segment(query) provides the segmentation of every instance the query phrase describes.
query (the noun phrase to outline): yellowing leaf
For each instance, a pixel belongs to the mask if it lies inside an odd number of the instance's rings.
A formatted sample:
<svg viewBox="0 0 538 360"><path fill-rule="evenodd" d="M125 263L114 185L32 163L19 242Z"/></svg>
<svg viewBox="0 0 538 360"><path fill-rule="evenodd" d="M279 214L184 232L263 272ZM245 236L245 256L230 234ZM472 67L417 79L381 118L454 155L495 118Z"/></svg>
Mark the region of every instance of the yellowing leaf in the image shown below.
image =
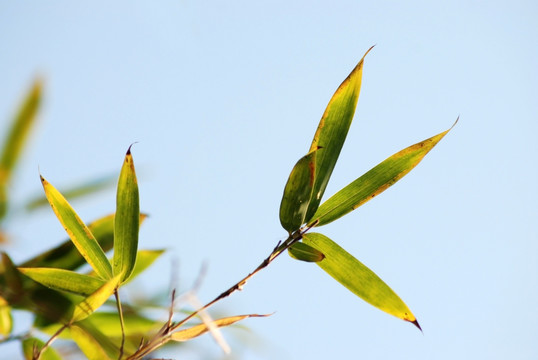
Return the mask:
<svg viewBox="0 0 538 360"><path fill-rule="evenodd" d="M42 177L41 178L46 196L54 212L69 236L73 243L84 258L92 267L100 277L106 280L112 278L112 268L104 252L89 229L79 217L71 206L59 191L56 189Z"/></svg>
<svg viewBox="0 0 538 360"><path fill-rule="evenodd" d="M69 329L72 337L80 349L89 360L109 360L110 358L102 345L102 342L94 337L92 333L87 331L86 329L76 325L72 325Z"/></svg>
<svg viewBox="0 0 538 360"><path fill-rule="evenodd" d="M89 296L105 284L104 280L94 277L62 269L46 268L18 268L18 270L35 281L54 290L65 291L85 296Z"/></svg>
<svg viewBox="0 0 538 360"><path fill-rule="evenodd" d="M392 289L372 271L333 241L324 235L317 233L308 233L303 235L303 241L309 245L323 253L325 257L322 261L315 263L349 290L370 304L385 312L401 319L412 323L420 329L420 327L415 317L408 307Z"/></svg>
<svg viewBox="0 0 538 360"><path fill-rule="evenodd" d="M316 180L313 189L313 197L306 215L306 220L310 221L311 217L315 212L319 205L346 138L350 126L354 115L359 96L361 86L363 62L366 55L373 48L370 48L350 74L342 83L336 91L330 101L320 121L311 145L310 151L320 148L325 149L317 155L316 168Z"/></svg>
<svg viewBox="0 0 538 360"><path fill-rule="evenodd" d="M13 326L13 321L11 313L11 308L8 303L4 298L0 296L0 336L7 337L11 333Z"/></svg>
<svg viewBox="0 0 538 360"><path fill-rule="evenodd" d="M70 324L77 322L86 318L89 316L101 306L105 303L108 298L113 294L115 290L118 286L120 281L120 277L116 276L110 280L92 294L83 300L75 306L73 313L69 322Z"/></svg>
<svg viewBox="0 0 538 360"><path fill-rule="evenodd" d="M129 147L123 164L118 183L117 192L117 204L114 228L114 257L113 262L115 275L121 274L121 278L122 282L129 278L135 266L138 243L139 221L140 217L138 185L132 155Z"/></svg>
<svg viewBox="0 0 538 360"><path fill-rule="evenodd" d="M201 324L185 329L174 332L171 336L171 339L179 342L186 341L199 336L205 333L209 330L208 326L205 324ZM241 315L229 317L218 319L213 321L213 324L217 327L223 327L231 325L237 322L246 318L253 317L265 317L269 315L248 314L250 315Z"/></svg>
<svg viewBox="0 0 538 360"><path fill-rule="evenodd" d="M308 223L318 226L327 224L341 217L362 205L388 188L399 180L413 169L438 142L448 133L450 129L411 146L391 156L345 187L330 198L319 207Z"/></svg>

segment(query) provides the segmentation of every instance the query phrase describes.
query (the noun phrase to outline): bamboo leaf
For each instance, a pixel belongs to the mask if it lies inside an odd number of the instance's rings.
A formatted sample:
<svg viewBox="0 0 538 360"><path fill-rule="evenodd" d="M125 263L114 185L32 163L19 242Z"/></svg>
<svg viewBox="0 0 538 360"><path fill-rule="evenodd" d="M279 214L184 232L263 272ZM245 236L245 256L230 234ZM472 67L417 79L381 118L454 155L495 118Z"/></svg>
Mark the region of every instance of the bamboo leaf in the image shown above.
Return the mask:
<svg viewBox="0 0 538 360"><path fill-rule="evenodd" d="M126 312L124 315L125 335L127 337L139 335L144 335L146 338L149 333L158 331L162 326L162 321L149 319L139 314L131 312ZM114 312L103 312L96 312L90 317L83 321L85 322L91 322L92 325L100 330L103 334L105 336L109 338L120 338L122 335L122 331L118 317L118 313Z"/></svg>
<svg viewBox="0 0 538 360"><path fill-rule="evenodd" d="M313 216L309 223L317 226L321 226L329 223L349 213L384 191L395 183L412 170L425 156L451 129L445 131L430 138L408 147L391 156L345 187L338 192L321 205Z"/></svg>
<svg viewBox="0 0 538 360"><path fill-rule="evenodd" d="M72 337L75 342L80 349L89 360L111 360L107 352L102 345L101 339L95 337L93 333L88 331L84 328L76 325L72 325L69 329Z"/></svg>
<svg viewBox="0 0 538 360"><path fill-rule="evenodd" d="M41 180L45 191L46 196L54 212L69 236L73 243L84 258L92 267L101 278L109 280L112 276L112 268L103 250L89 229L82 221L61 193L57 190L41 176Z"/></svg>
<svg viewBox="0 0 538 360"><path fill-rule="evenodd" d="M174 332L171 336L171 340L181 342L186 341L199 336L207 332L210 328L204 323L185 329ZM229 317L218 319L213 321L213 325L217 327L223 327L231 325L237 322L246 318L255 317L265 317L269 315L248 314L250 315L241 315Z"/></svg>
<svg viewBox="0 0 538 360"><path fill-rule="evenodd" d="M39 339L32 337L23 340L22 343L23 353L26 360L34 360L34 352L35 350L39 351L44 345L44 342ZM42 360L62 360L59 354L52 348L48 347L41 355L39 359Z"/></svg>
<svg viewBox="0 0 538 360"><path fill-rule="evenodd" d="M139 220L140 216L138 185L132 155L129 147L123 164L118 183L116 216L114 226L114 257L113 262L115 275L121 274L121 278L122 282L129 278L135 266L138 243Z"/></svg>
<svg viewBox="0 0 538 360"><path fill-rule="evenodd" d="M105 284L104 280L91 276L77 273L69 270L50 268L18 268L18 270L35 281L45 286L54 290L69 292L84 296L89 296Z"/></svg>
<svg viewBox="0 0 538 360"><path fill-rule="evenodd" d="M312 196L313 187L315 179L315 174L316 160L318 148L303 157L298 161L292 170L285 187L283 196L280 207L280 221L284 229L291 233L299 229L305 222L305 218Z"/></svg>
<svg viewBox="0 0 538 360"><path fill-rule="evenodd" d="M309 221L319 205L346 138L350 126L354 115L359 96L361 86L363 62L365 57L372 48L370 48L346 79L342 83L336 91L330 101L320 121L312 142L310 149L312 151L320 147L325 150L318 155L316 165L316 180L313 189L313 197L306 215L306 220Z"/></svg>
<svg viewBox="0 0 538 360"><path fill-rule="evenodd" d="M297 260L308 262L318 262L324 259L325 255L318 250L302 242L297 242L291 246L288 250L289 255L293 258Z"/></svg>
<svg viewBox="0 0 538 360"><path fill-rule="evenodd" d="M13 321L11 313L11 308L8 303L4 298L0 296L0 337L6 337L11 333L13 326Z"/></svg>
<svg viewBox="0 0 538 360"><path fill-rule="evenodd" d="M19 159L31 129L35 122L37 112L41 101L42 85L41 80L36 80L26 97L11 125L11 129L7 131L3 149L0 156L0 220L4 217L6 213L8 205L7 192L7 186L12 176L15 167Z"/></svg>
<svg viewBox="0 0 538 360"><path fill-rule="evenodd" d="M415 317L407 306L393 290L371 270L326 236L318 233L309 233L303 235L303 241L309 245L323 253L325 257L322 261L315 263L349 290L368 303L385 312L401 319L412 323L420 329L420 327Z"/></svg>
<svg viewBox="0 0 538 360"><path fill-rule="evenodd" d="M115 290L118 286L120 281L120 277L116 276L107 282L95 292L83 300L75 306L73 313L69 322L71 324L77 322L86 318L92 314L96 310L105 303L108 298L113 294Z"/></svg>
<svg viewBox="0 0 538 360"><path fill-rule="evenodd" d="M153 264L153 262L159 258L164 252L164 250L139 250L137 256L136 263L131 275L127 281L128 282L135 278Z"/></svg>

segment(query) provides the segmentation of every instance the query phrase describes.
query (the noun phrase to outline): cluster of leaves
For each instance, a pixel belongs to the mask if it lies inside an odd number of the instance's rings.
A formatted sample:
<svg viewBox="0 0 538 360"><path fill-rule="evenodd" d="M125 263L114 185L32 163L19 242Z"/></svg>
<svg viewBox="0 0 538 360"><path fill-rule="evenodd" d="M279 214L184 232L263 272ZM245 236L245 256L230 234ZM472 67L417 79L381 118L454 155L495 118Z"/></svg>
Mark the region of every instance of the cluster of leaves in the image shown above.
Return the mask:
<svg viewBox="0 0 538 360"><path fill-rule="evenodd" d="M227 326L249 317L262 316L254 314L233 316L186 327L187 322L215 303L242 288L248 279L270 263L285 250L295 259L314 263L359 297L383 311L419 326L417 319L398 295L373 272L325 235L310 230L340 218L379 194L412 170L449 130L413 145L391 156L322 203L320 203L344 142L355 112L361 85L364 56L332 97L321 119L308 153L296 163L286 184L280 208L280 221L288 235L256 269L214 299L179 321L174 321L173 300L166 323L145 317L140 310L121 302L119 289L145 270L162 254L163 250L138 250L138 229L145 217L140 211L137 179L130 146L125 156L118 180L115 212L87 225L80 218L63 195L41 176L46 199L69 236L69 240L17 266L4 252L0 266L0 334L5 340L21 340L26 359L61 359L60 355L50 346L59 337L72 340L89 359L140 359L171 341L183 342L218 327ZM0 161L0 220L5 215L8 203L7 190L13 169L40 102L41 85L36 82L15 120ZM23 310L34 314L33 330L51 336L46 343L34 336L31 329L22 336L12 336L12 309ZM79 268L88 263L92 270L84 273ZM112 303L114 310L102 310ZM106 253L112 250L113 254L109 260Z"/></svg>

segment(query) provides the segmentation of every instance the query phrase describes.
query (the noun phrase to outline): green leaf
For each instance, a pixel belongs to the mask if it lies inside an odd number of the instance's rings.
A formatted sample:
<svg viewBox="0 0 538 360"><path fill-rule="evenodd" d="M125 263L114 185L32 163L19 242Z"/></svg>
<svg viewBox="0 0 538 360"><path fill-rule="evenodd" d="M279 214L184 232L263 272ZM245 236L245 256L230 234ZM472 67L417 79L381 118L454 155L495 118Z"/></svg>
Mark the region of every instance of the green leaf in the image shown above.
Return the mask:
<svg viewBox="0 0 538 360"><path fill-rule="evenodd" d="M11 313L11 308L8 303L4 298L0 296L0 336L6 337L11 333L13 326L13 321Z"/></svg>
<svg viewBox="0 0 538 360"><path fill-rule="evenodd" d="M103 250L89 229L82 221L61 193L57 190L41 176L41 180L45 191L46 196L54 212L66 231L73 243L84 258L92 267L101 278L109 280L112 276L112 268Z"/></svg>
<svg viewBox="0 0 538 360"><path fill-rule="evenodd" d="M101 306L105 303L108 298L112 295L117 288L120 281L120 277L116 276L107 282L95 292L83 300L75 306L73 313L69 322L71 324L77 322L86 318L89 316Z"/></svg>
<svg viewBox="0 0 538 360"><path fill-rule="evenodd" d="M149 333L158 331L162 326L162 321L149 319L139 314L131 312L126 312L124 315L125 335L127 337L139 335L144 335L146 338ZM91 322L92 325L99 329L107 338L121 338L122 334L122 330L120 325L118 313L116 312L97 312L85 320L85 322Z"/></svg>
<svg viewBox="0 0 538 360"><path fill-rule="evenodd" d="M359 96L361 86L363 62L366 55L373 48L370 48L346 79L342 83L336 91L330 101L321 119L311 145L310 152L321 147L325 150L318 155L316 165L316 179L313 190L313 197L306 215L306 220L309 221L319 205L346 138L350 126L354 115Z"/></svg>
<svg viewBox="0 0 538 360"><path fill-rule="evenodd" d="M312 192L315 179L315 173L317 148L300 159L296 164L292 170L285 187L283 196L280 207L280 221L284 229L291 233L299 229L305 222L305 218L312 196Z"/></svg>
<svg viewBox="0 0 538 360"><path fill-rule="evenodd" d="M424 157L450 130L450 129L411 146L391 156L345 187L334 195L321 205L309 222L311 225L319 226L327 224L343 216L359 207L385 190L395 183L412 170Z"/></svg>
<svg viewBox="0 0 538 360"><path fill-rule="evenodd" d="M165 250L139 250L138 253L136 263L131 275L127 281L128 282L130 281L140 274L153 264L153 262L163 254Z"/></svg>
<svg viewBox="0 0 538 360"><path fill-rule="evenodd" d="M33 360L34 352L35 350L39 351L44 345L44 342L39 339L32 337L23 340L22 343L23 353L26 360ZM60 360L62 359L58 353L52 348L48 347L41 355L40 360Z"/></svg>
<svg viewBox="0 0 538 360"><path fill-rule="evenodd" d="M297 242L291 246L288 250L289 255L293 258L297 260L308 262L318 262L324 259L325 255L321 252L314 248L302 242Z"/></svg>
<svg viewBox="0 0 538 360"><path fill-rule="evenodd" d="M87 331L87 329L76 325L73 325L69 328L71 336L80 349L89 360L111 360L107 352L102 345L102 338L96 337L94 333L90 331Z"/></svg>
<svg viewBox="0 0 538 360"><path fill-rule="evenodd" d="M117 191L117 204L114 228L114 275L121 275L122 282L129 278L135 266L138 243L139 221L140 217L138 185L132 156L129 146L122 168L119 179Z"/></svg>
<svg viewBox="0 0 538 360"><path fill-rule="evenodd" d="M14 119L10 130L6 132L7 135L4 142L4 147L0 155L0 220L4 217L6 213L8 205L7 191L7 187L29 134L30 130L35 122L37 112L41 101L42 85L41 80L36 80Z"/></svg>
<svg viewBox="0 0 538 360"><path fill-rule="evenodd" d="M373 272L337 244L327 237L318 233L309 233L303 235L303 241L309 245L323 253L325 257L322 261L315 263L319 266L336 280L360 298L379 309L399 318L412 323L420 329L420 327L415 317L407 306L394 291Z"/></svg>
<svg viewBox="0 0 538 360"><path fill-rule="evenodd" d="M45 286L54 290L69 292L84 296L89 296L105 284L104 280L91 276L77 273L69 270L50 268L18 268L18 270L35 281Z"/></svg>
<svg viewBox="0 0 538 360"><path fill-rule="evenodd" d="M171 340L181 342L186 341L199 336L210 330L207 324L203 323L186 329L174 332L171 336ZM223 318L215 320L211 324L218 328L231 325L237 322L246 318L253 317L265 317L269 315L248 314L250 315L241 315Z"/></svg>

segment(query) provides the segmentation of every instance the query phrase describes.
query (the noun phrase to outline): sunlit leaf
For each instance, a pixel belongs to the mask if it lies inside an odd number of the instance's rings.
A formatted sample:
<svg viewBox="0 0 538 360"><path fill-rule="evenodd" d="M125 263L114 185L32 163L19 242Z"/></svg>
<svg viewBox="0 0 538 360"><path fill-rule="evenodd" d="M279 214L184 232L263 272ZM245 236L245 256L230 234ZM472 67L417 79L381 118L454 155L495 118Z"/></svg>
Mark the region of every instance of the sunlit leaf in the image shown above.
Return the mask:
<svg viewBox="0 0 538 360"><path fill-rule="evenodd" d="M388 188L399 180L413 169L436 144L448 133L449 129L439 134L404 149L388 158L348 185L334 195L321 205L310 221L311 225L317 220L316 226L324 225L333 221L341 217L362 205Z"/></svg>
<svg viewBox="0 0 538 360"><path fill-rule="evenodd" d="M105 303L108 298L113 294L115 290L118 286L120 281L120 277L116 276L110 280L92 294L83 300L75 306L73 313L69 322L72 323L82 320L86 318Z"/></svg>
<svg viewBox="0 0 538 360"><path fill-rule="evenodd" d="M297 242L291 246L288 250L289 255L293 258L297 260L308 262L316 262L320 261L324 259L324 254L318 250L302 242Z"/></svg>
<svg viewBox="0 0 538 360"><path fill-rule="evenodd" d="M303 241L323 253L325 257L322 261L315 263L353 293L372 305L387 313L414 324L420 329L420 327L415 317L407 306L394 291L373 272L367 267L326 236L318 233L308 233L303 235Z"/></svg>
<svg viewBox="0 0 538 360"><path fill-rule="evenodd" d="M82 221L61 193L59 192L41 176L41 180L45 191L46 196L54 212L74 244L80 253L84 258L92 267L101 278L109 280L112 276L112 268L103 250L89 229Z"/></svg>
<svg viewBox="0 0 538 360"><path fill-rule="evenodd" d="M135 265L138 245L139 219L140 218L138 185L132 156L129 146L121 171L118 183L117 194L117 204L114 228L114 257L113 262L115 275L121 274L121 278L122 282L129 278Z"/></svg>
<svg viewBox="0 0 538 360"><path fill-rule="evenodd" d="M95 277L77 273L69 270L50 268L18 268L21 272L35 281L47 287L55 290L71 292L79 295L88 296L96 291L105 284L104 280Z"/></svg>
<svg viewBox="0 0 538 360"><path fill-rule="evenodd" d="M23 340L22 345L23 353L26 360L31 360L35 357L33 357L36 348L38 352L44 345L44 342L39 339L32 337ZM53 348L49 347L41 354L40 360L61 360L61 357Z"/></svg>
<svg viewBox="0 0 538 360"><path fill-rule="evenodd" d="M137 256L135 266L127 282L130 281L140 274L153 264L153 262L159 258L164 252L164 250L139 250Z"/></svg>
<svg viewBox="0 0 538 360"><path fill-rule="evenodd" d="M35 122L37 112L41 101L42 85L41 80L36 80L23 103L19 109L14 119L10 129L6 133L6 137L4 140L4 146L0 155L0 220L4 217L6 213L8 205L7 192L7 186L11 178L14 169L19 159L29 134L30 130L33 126Z"/></svg>
<svg viewBox="0 0 538 360"><path fill-rule="evenodd" d="M172 340L181 342L186 341L199 336L209 331L208 325L204 323L186 329L177 331L172 334L171 337ZM218 319L213 321L213 325L217 327L223 327L231 325L237 322L246 318L253 317L265 317L269 315L248 314L250 315L241 315L229 317Z"/></svg>
<svg viewBox="0 0 538 360"><path fill-rule="evenodd" d="M162 325L162 320L155 320L147 318L139 314L131 312L127 312L124 314L125 336L142 335L147 335L152 332L158 330ZM114 337L121 338L122 332L119 320L118 313L114 312L101 312L96 312L90 317L85 320L85 322L91 322L91 324L99 329L106 337Z"/></svg>
<svg viewBox="0 0 538 360"><path fill-rule="evenodd" d="M11 313L11 308L8 303L4 298L0 296L0 336L7 337L11 333L13 326L13 321Z"/></svg>
<svg viewBox="0 0 538 360"><path fill-rule="evenodd" d="M319 205L346 138L350 126L354 115L359 96L361 86L363 62L366 55L372 49L370 48L353 70L337 89L330 101L321 119L311 144L310 151L320 148L325 150L317 155L316 168L316 178L313 190L313 197L306 215L306 220L309 221Z"/></svg>
<svg viewBox="0 0 538 360"><path fill-rule="evenodd" d="M87 331L87 329L81 327L77 324L70 326L69 330L72 337L75 342L80 349L89 360L105 360L110 359L109 355L105 349L102 345L102 339L96 338L92 332Z"/></svg>
<svg viewBox="0 0 538 360"><path fill-rule="evenodd" d="M318 148L303 157L298 161L292 170L285 187L283 196L280 207L280 221L285 230L291 233L299 229L305 222L306 213L311 200L313 187L315 179L315 172L316 160Z"/></svg>

